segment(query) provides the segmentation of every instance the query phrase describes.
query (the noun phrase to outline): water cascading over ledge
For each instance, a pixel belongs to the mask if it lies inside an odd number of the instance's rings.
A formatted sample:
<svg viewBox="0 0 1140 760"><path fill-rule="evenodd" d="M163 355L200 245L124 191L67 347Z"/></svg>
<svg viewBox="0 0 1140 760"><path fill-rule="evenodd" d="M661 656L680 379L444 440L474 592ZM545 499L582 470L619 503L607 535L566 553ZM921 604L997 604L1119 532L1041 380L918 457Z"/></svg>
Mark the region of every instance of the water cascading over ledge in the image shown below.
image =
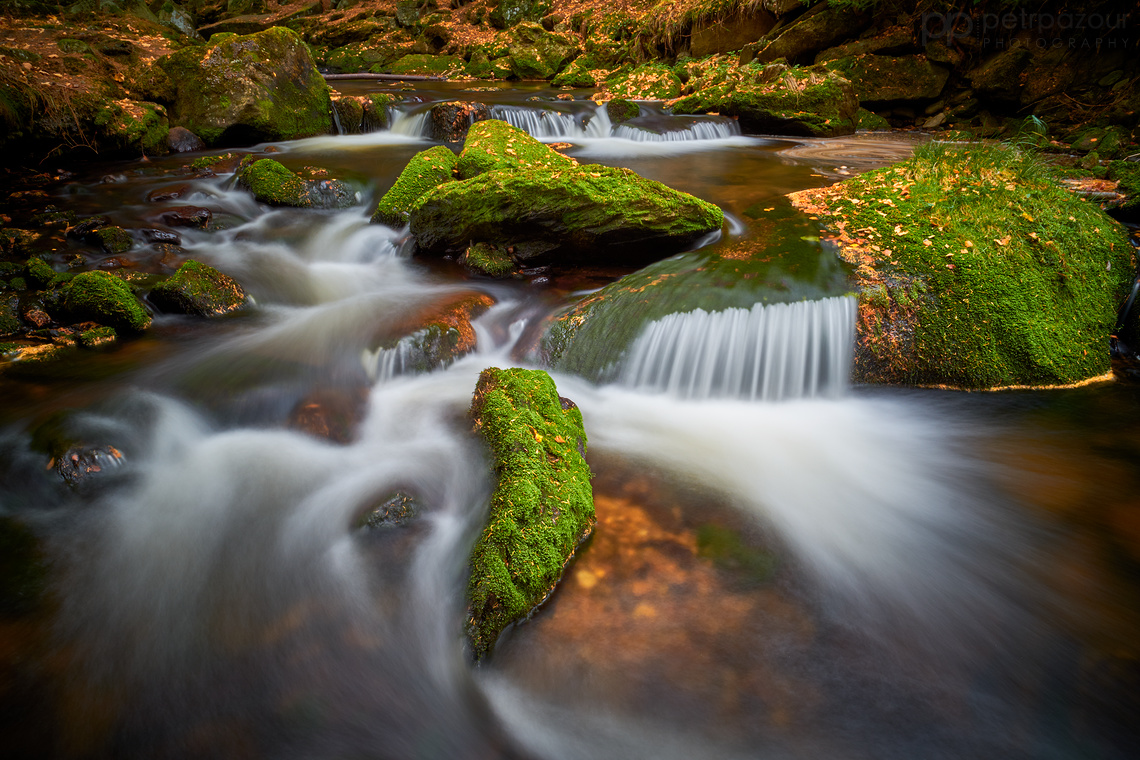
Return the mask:
<svg viewBox="0 0 1140 760"><path fill-rule="evenodd" d="M668 393L681 398L734 398L773 401L810 397L838 397L848 384L853 349L856 302L850 295L813 301L770 305L756 304L751 309L733 308L709 313L701 309L668 315L647 325L627 352L618 381L628 387Z"/></svg>

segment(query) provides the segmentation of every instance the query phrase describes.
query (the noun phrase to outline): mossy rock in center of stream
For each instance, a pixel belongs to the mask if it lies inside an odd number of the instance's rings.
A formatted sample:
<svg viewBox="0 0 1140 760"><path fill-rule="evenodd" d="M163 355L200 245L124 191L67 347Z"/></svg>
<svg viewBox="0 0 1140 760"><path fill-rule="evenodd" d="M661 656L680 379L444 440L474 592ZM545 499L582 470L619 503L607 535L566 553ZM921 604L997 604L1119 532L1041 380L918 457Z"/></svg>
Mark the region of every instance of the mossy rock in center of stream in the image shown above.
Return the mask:
<svg viewBox="0 0 1140 760"><path fill-rule="evenodd" d="M478 659L489 653L503 629L528 615L550 595L579 544L591 533L595 521L591 473L584 459L586 437L581 413L574 403L559 396L552 378L541 370L487 368L480 374L470 412L474 428L489 445L496 482L487 522L472 552L468 594L469 610L466 627L473 654Z"/></svg>

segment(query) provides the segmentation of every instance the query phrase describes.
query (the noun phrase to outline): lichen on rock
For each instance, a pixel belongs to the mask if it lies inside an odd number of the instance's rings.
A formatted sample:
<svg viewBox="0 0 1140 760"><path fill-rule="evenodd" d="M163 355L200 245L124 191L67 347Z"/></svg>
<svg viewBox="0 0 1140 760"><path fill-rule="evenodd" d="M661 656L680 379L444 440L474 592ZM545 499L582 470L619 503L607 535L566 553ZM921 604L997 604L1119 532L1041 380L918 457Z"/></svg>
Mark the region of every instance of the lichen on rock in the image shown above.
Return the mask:
<svg viewBox="0 0 1140 760"><path fill-rule="evenodd" d="M467 594L469 609L465 627L473 655L478 659L489 653L505 627L530 615L553 591L576 548L589 536L595 522L590 470L585 460L586 433L578 406L559 396L552 378L538 370L488 368L481 373L470 410L473 427L488 445L495 482L486 523L472 551Z"/></svg>

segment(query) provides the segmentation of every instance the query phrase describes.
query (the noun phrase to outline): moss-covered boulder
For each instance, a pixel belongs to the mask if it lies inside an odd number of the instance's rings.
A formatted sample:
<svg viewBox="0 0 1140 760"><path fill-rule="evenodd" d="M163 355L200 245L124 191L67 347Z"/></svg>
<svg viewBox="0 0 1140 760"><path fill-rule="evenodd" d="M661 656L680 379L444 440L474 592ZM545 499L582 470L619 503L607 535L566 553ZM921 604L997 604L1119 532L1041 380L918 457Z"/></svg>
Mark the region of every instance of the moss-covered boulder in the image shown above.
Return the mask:
<svg viewBox="0 0 1140 760"><path fill-rule="evenodd" d="M1036 160L1008 147L975 145L958 149L934 145L920 148L912 159L899 165L863 174L828 188L793 194L794 203L816 215L836 234L842 256L855 267L860 303L854 373L855 381L985 388L1006 386L1070 384L1103 374L1109 370L1109 335L1134 273L1133 253L1122 228L1095 205L1062 188Z"/></svg>
<svg viewBox="0 0 1140 760"><path fill-rule="evenodd" d="M460 263L466 268L474 273L497 278L507 277L515 272L517 267L513 257L507 249L503 247L481 242L470 245L459 259Z"/></svg>
<svg viewBox="0 0 1140 760"><path fill-rule="evenodd" d="M861 102L880 102L915 100L932 100L940 95L949 76L949 69L931 63L924 55L892 56L866 54L846 57L828 63L827 67L838 72L851 83Z"/></svg>
<svg viewBox="0 0 1140 760"><path fill-rule="evenodd" d="M137 151L145 155L161 155L169 152L168 137L170 127L164 107L158 104L121 99L107 102L104 108L95 115L94 124L98 131L96 138L99 144L116 153Z"/></svg>
<svg viewBox="0 0 1140 760"><path fill-rule="evenodd" d="M469 179L487 171L515 169L560 169L574 166L576 162L537 140L522 130L500 120L486 120L475 123L469 130L456 166L459 179Z"/></svg>
<svg viewBox="0 0 1140 760"><path fill-rule="evenodd" d="M695 69L685 88L690 93L669 104L676 114L718 113L738 117L743 131L765 134L782 134L823 137L854 133L859 100L851 83L839 74L822 66L790 67L780 64L738 66L735 62L721 61Z"/></svg>
<svg viewBox="0 0 1140 760"><path fill-rule="evenodd" d="M463 101L450 101L434 105L429 112L431 123L432 140L444 142L460 142L464 140L471 125L479 121L491 119L491 110L486 104Z"/></svg>
<svg viewBox="0 0 1140 760"><path fill-rule="evenodd" d="M659 63L650 63L638 67L632 71L607 79L605 85L606 92L618 98L641 100L669 100L679 96L682 88L681 81L670 67Z"/></svg>
<svg viewBox="0 0 1140 760"><path fill-rule="evenodd" d="M209 317L219 316L241 309L247 301L245 291L236 280L207 265L191 259L180 267L175 274L153 288L149 299L163 311Z"/></svg>
<svg viewBox="0 0 1140 760"><path fill-rule="evenodd" d="M437 146L413 156L394 184L381 199L371 218L371 222L394 227L402 227L407 224L410 211L425 194L439 185L454 180L457 161L455 154L445 146Z"/></svg>
<svg viewBox="0 0 1140 760"><path fill-rule="evenodd" d="M472 652L477 660L491 651L503 628L530 615L553 591L578 546L589 535L595 523L591 473L585 459L586 436L581 413L573 403L560 397L553 381L544 371L489 368L481 372L470 411L473 427L489 447L495 484L486 524L472 551L467 595L469 607L466 629Z"/></svg>
<svg viewBox="0 0 1140 760"><path fill-rule="evenodd" d="M507 29L523 21L536 21L540 19L550 11L551 3L547 0L494 0L491 11L488 15L488 19L493 26L499 29Z"/></svg>
<svg viewBox="0 0 1140 760"><path fill-rule="evenodd" d="M870 20L870 14L851 5L835 7L824 6L806 14L790 25L778 27L753 46L745 49L745 55L752 56L757 62L767 63L782 59L795 63L811 62L818 53L842 40L857 36Z"/></svg>
<svg viewBox="0 0 1140 760"><path fill-rule="evenodd" d="M1118 182L1117 191L1124 195L1124 200L1119 206L1111 211L1113 215L1121 220L1134 223L1140 221L1140 162L1114 161L1109 164L1106 176L1109 180Z"/></svg>
<svg viewBox="0 0 1140 760"><path fill-rule="evenodd" d="M551 79L568 64L580 51L575 39L567 35L547 31L537 24L531 23L522 23L510 30L510 41L508 46L511 70L514 76L520 79Z"/></svg>
<svg viewBox="0 0 1140 760"><path fill-rule="evenodd" d="M244 164L239 173L238 186L249 190L258 201L271 205L307 208L347 208L355 203L355 194L347 184L333 179L305 179L272 159L261 159Z"/></svg>
<svg viewBox="0 0 1140 760"><path fill-rule="evenodd" d="M617 125L636 117L640 115L640 106L636 103L620 98L616 98L606 103L606 107L607 115L613 125Z"/></svg>
<svg viewBox="0 0 1140 760"><path fill-rule="evenodd" d="M296 32L283 27L275 27L245 36L217 35L219 41L186 47L157 61L173 83L175 94L170 116L173 122L192 131L209 144L249 144L262 141L286 140L328 133L332 130L330 90L315 65L307 47Z"/></svg>
<svg viewBox="0 0 1140 760"><path fill-rule="evenodd" d="M405 75L428 76L444 78L464 75L466 66L463 59L457 56L422 54L417 53L406 55L389 65L382 68L387 73Z"/></svg>
<svg viewBox="0 0 1140 760"><path fill-rule="evenodd" d="M443 184L428 193L410 213L410 227L420 251L437 254L460 254L472 244L483 242L509 249L518 261L553 253L575 260L611 261L616 257L661 257L683 249L723 224L723 212L716 206L625 169L600 166L562 168L488 171L471 179Z"/></svg>
<svg viewBox="0 0 1140 760"><path fill-rule="evenodd" d="M151 317L124 281L107 272L94 271L79 273L63 287L61 293L61 307L65 315L73 321L92 321L113 327L124 332L141 332L151 324Z"/></svg>

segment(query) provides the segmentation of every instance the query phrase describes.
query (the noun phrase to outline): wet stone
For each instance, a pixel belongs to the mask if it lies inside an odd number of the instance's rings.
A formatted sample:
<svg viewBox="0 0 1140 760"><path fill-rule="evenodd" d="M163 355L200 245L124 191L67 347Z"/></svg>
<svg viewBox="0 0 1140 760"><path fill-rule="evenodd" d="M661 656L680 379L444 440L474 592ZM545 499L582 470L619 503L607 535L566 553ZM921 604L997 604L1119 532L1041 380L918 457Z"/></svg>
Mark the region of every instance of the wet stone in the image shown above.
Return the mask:
<svg viewBox="0 0 1140 760"><path fill-rule="evenodd" d="M362 520L363 527L374 530L394 528L405 525L418 516L421 511L421 505L415 497L403 492L398 492L381 504L368 512Z"/></svg>
<svg viewBox="0 0 1140 760"><path fill-rule="evenodd" d="M161 217L164 223L172 227L196 227L205 230L212 217L212 212L206 208L194 206L183 206L164 212Z"/></svg>
<svg viewBox="0 0 1140 760"><path fill-rule="evenodd" d="M181 236L171 231L156 229L145 229L141 231L147 243L158 243L179 246L181 245Z"/></svg>
<svg viewBox="0 0 1140 760"><path fill-rule="evenodd" d="M71 448L50 464L67 485L75 486L85 479L93 475L117 468L123 464L123 455L115 447L108 445L100 446L80 446Z"/></svg>
<svg viewBox="0 0 1140 760"><path fill-rule="evenodd" d="M183 153L203 150L206 146L204 141L192 132L184 127L177 126L170 129L167 138L167 143L172 152L179 153Z"/></svg>
<svg viewBox="0 0 1140 760"><path fill-rule="evenodd" d="M190 189L189 185L181 184L181 185L159 188L148 193L147 198L147 202L159 202L173 200L179 198L183 195Z"/></svg>

